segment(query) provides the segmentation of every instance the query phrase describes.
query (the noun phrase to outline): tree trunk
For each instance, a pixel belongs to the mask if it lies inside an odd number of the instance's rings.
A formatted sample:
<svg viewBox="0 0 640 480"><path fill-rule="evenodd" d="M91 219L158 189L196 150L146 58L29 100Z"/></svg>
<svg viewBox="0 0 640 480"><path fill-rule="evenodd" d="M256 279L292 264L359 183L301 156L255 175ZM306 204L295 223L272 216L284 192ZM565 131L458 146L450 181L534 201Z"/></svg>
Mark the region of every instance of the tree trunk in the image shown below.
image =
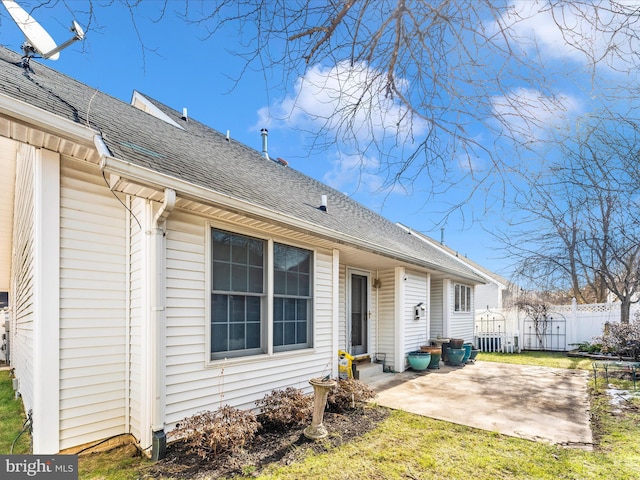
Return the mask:
<svg viewBox="0 0 640 480"><path fill-rule="evenodd" d="M631 302L625 299L621 302L620 311L620 319L621 323L626 324L628 324L630 319L630 310Z"/></svg>

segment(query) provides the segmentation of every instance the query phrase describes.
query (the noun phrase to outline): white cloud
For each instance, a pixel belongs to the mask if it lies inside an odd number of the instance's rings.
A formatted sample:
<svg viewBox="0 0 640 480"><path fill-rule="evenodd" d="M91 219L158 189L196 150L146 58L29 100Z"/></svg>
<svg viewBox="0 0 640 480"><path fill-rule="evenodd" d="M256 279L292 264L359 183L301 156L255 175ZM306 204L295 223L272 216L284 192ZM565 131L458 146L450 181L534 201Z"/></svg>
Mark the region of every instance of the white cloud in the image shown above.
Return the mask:
<svg viewBox="0 0 640 480"><path fill-rule="evenodd" d="M380 172L380 162L375 155L385 149L380 146L388 141L390 145L411 142L413 137L419 138L426 133L426 123L420 119L412 118L408 110L398 101L385 95L384 78L382 73L361 63L352 66L347 62L340 62L332 67L316 65L308 69L304 76L297 79L292 92L280 100L258 110L258 122L255 128L294 129L322 134L327 141L334 139L333 158L329 157L330 169L323 175L323 180L332 187L350 194L357 192L376 193L407 193L395 185L385 187L385 174ZM406 85L406 80L396 78L396 83L403 89ZM371 155L367 153L368 147L375 154Z"/></svg>
<svg viewBox="0 0 640 480"><path fill-rule="evenodd" d="M636 64L635 57L640 46L633 24L626 24L636 16L631 12L639 7L638 2L612 1L584 2L555 2L550 6L547 1L513 0L510 5L509 12L502 17L501 22L503 26L507 25L510 40L527 52L537 48L543 59L560 60L569 60L581 63L591 64L595 61L612 68L622 70ZM493 29L497 32L498 26L494 22Z"/></svg>
<svg viewBox="0 0 640 480"><path fill-rule="evenodd" d="M377 173L379 166L379 161L375 158L355 154L349 155L337 152L331 162L332 168L324 174L323 180L330 186L338 190L345 191L363 190L359 187L364 187L364 190L369 193L377 192L383 184L382 178Z"/></svg>
<svg viewBox="0 0 640 480"><path fill-rule="evenodd" d="M345 142L353 141L360 142L383 141L387 139L397 140L401 143L412 135L420 136L426 130L426 123L419 119L412 118L408 110L396 100L386 95L384 74L361 63L352 66L347 62L340 62L330 67L315 65L296 81L292 93L269 107L263 107L258 112L260 126L268 126L276 123L289 127L311 128L315 130L322 129L338 136ZM406 83L403 79L395 79L400 88Z"/></svg>

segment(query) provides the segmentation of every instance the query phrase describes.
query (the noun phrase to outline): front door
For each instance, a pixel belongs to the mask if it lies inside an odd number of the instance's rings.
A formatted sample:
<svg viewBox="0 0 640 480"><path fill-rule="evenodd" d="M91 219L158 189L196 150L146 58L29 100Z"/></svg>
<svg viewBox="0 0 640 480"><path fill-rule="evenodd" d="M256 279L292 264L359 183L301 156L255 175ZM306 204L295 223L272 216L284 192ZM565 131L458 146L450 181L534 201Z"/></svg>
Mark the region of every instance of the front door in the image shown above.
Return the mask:
<svg viewBox="0 0 640 480"><path fill-rule="evenodd" d="M359 274L352 273L350 283L350 313L351 331L350 335L351 347L351 354L356 356L368 353L368 320L369 306L368 304L369 296L368 292L369 288L368 284L369 280L368 276Z"/></svg>

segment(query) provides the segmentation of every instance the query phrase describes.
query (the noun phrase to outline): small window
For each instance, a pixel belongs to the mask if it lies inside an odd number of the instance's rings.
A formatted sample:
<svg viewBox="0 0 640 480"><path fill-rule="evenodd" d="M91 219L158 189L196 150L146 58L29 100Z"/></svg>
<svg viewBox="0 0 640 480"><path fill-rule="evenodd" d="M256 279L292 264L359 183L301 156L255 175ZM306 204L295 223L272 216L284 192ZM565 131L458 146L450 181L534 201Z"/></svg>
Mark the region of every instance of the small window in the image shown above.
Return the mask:
<svg viewBox="0 0 640 480"><path fill-rule="evenodd" d="M471 287L467 286L468 285L454 284L454 312L471 312Z"/></svg>
<svg viewBox="0 0 640 480"><path fill-rule="evenodd" d="M264 255L265 241L213 229L212 240L212 282L211 313L211 355L213 359L262 353L264 336L263 313L265 294Z"/></svg>
<svg viewBox="0 0 640 480"><path fill-rule="evenodd" d="M273 341L274 351L278 351L312 347L312 308L313 304L312 289L312 251L276 243L273 245L274 268L273 331Z"/></svg>

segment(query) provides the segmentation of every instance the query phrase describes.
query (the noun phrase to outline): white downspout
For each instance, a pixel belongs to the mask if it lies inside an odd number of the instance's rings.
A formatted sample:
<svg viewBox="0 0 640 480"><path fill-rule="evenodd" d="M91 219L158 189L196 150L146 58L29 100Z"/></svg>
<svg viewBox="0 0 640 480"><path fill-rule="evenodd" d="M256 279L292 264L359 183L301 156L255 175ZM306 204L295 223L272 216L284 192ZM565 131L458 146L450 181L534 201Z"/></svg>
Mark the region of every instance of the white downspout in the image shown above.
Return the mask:
<svg viewBox="0 0 640 480"><path fill-rule="evenodd" d="M175 207L176 197L175 191L167 188L164 193L164 202L153 217L150 231L151 239L150 265L151 323L150 329L151 345L150 357L152 402L151 409L151 427L153 439L151 456L154 461L164 458L166 450L166 435L164 431L165 405L166 336L165 287L165 260L166 256L165 247L166 220Z"/></svg>

